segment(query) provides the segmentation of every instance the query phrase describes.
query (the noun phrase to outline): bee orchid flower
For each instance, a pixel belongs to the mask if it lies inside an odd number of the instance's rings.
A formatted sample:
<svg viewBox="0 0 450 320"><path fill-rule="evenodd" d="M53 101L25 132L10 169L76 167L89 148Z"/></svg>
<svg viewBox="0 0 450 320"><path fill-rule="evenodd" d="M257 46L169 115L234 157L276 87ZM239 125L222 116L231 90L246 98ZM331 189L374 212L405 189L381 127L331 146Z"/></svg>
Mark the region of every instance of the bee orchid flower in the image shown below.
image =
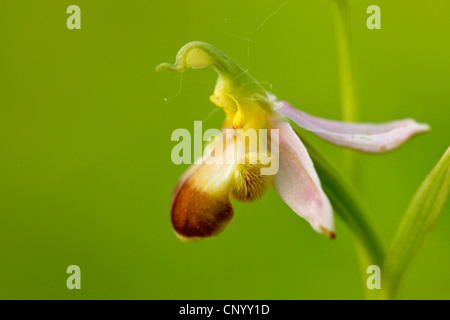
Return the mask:
<svg viewBox="0 0 450 320"><path fill-rule="evenodd" d="M156 71L167 70L181 72L189 68L196 69L210 66L219 74L214 93L209 99L216 105L224 109L226 116L222 130L229 129L235 133L213 141L202 157L188 169L178 182L173 194L171 208L171 221L175 232L182 240L191 240L214 236L220 233L233 218L234 213L230 197L243 201L250 201L258 198L272 185L287 205L296 213L309 222L313 229L331 238L335 235L333 211L329 200L324 192L312 161L304 145L289 123L288 120L326 140L337 145L371 153L382 153L397 148L415 134L429 130L428 125L408 119L378 124L341 122L319 118L296 109L286 102L279 101L268 92L244 70L216 48L206 43L195 41L187 44L181 48L177 55L175 64L164 63L157 66ZM269 131L267 148L250 149L246 143L245 136L250 130ZM226 162L210 161L213 156L222 155L233 149L238 142L243 141L245 152L236 158Z"/></svg>

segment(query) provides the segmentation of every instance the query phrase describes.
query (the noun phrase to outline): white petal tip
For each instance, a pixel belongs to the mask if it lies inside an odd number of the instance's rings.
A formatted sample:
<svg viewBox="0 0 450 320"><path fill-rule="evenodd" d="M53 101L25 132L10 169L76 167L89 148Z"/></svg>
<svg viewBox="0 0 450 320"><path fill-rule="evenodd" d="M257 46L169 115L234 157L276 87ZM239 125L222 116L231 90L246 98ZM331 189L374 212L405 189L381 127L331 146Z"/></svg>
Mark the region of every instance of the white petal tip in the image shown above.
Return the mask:
<svg viewBox="0 0 450 320"><path fill-rule="evenodd" d="M426 132L431 130L431 128L428 124L420 123L415 122L416 127L416 131L417 133L422 132Z"/></svg>

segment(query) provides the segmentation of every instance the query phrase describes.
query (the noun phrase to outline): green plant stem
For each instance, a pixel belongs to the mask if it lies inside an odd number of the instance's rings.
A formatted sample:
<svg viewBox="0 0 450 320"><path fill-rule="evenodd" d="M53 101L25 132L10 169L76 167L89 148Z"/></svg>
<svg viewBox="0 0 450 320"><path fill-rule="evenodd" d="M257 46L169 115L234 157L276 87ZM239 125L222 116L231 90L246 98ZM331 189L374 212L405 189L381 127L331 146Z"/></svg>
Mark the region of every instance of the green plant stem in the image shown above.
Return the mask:
<svg viewBox="0 0 450 320"><path fill-rule="evenodd" d="M358 113L354 66L353 60L352 49L351 16L351 9L350 0L332 0L333 4L337 45L337 52L339 69L341 97L342 115L344 121L354 122L358 121L359 115ZM359 154L352 150L344 150L346 169L351 181L358 189L362 195L364 188L363 180L361 159ZM379 246L375 257L372 249L365 242L357 246L361 268L360 271L362 277L366 276L365 272L368 265L375 264L381 266L383 259L383 254ZM364 288L365 293L368 298L374 298L374 293Z"/></svg>
<svg viewBox="0 0 450 320"><path fill-rule="evenodd" d="M341 97L343 109L343 119L349 121L356 121L357 119L356 95L352 51L351 22L351 9L348 0L334 0L335 8L335 22L337 41L337 49L339 61L341 90Z"/></svg>
<svg viewBox="0 0 450 320"><path fill-rule="evenodd" d="M336 36L337 40L337 50L339 70L341 98L342 116L344 121L357 122L359 117L357 103L357 99L354 68L352 50L351 19L351 8L349 0L333 0ZM347 170L351 180L360 190L363 186L362 179L362 170L359 156L354 150L346 150L345 154Z"/></svg>

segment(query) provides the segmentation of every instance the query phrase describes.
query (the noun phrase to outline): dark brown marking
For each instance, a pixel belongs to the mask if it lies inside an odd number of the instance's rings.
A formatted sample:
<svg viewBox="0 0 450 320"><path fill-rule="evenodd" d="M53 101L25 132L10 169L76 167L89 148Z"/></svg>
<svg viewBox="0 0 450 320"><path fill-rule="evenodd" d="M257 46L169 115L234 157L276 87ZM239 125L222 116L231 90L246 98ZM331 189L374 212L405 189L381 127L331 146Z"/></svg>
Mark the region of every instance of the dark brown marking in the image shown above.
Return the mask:
<svg viewBox="0 0 450 320"><path fill-rule="evenodd" d="M187 240L214 236L219 234L229 223L233 219L234 214L232 206L227 194L219 197L200 191L193 186L191 182L187 181L179 188L178 187L172 203L171 214L171 219L172 225L176 233L182 238Z"/></svg>

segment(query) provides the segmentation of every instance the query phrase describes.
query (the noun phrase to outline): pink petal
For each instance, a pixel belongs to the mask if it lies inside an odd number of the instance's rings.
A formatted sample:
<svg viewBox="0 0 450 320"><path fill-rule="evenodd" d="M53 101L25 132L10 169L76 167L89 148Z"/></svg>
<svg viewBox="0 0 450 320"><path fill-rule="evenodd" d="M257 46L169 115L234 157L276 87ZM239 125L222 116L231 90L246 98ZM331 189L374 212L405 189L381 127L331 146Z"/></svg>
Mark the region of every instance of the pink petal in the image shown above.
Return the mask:
<svg viewBox="0 0 450 320"><path fill-rule="evenodd" d="M332 209L330 203L321 186L319 178L316 172L312 161L306 149L290 125L290 124L284 121L280 121L273 124L273 129L279 129L279 170L274 179L274 187L286 204L290 206L296 213L308 221L315 230L325 234L331 238L334 237L334 221Z"/></svg>
<svg viewBox="0 0 450 320"><path fill-rule="evenodd" d="M367 123L354 123L329 120L313 116L296 109L286 102L280 101L280 107L275 110L280 114L290 119L301 127L332 143L354 149L371 153L380 153L389 151L398 147L408 140L412 135L429 130L429 125L418 123L412 119L407 119L377 124Z"/></svg>

